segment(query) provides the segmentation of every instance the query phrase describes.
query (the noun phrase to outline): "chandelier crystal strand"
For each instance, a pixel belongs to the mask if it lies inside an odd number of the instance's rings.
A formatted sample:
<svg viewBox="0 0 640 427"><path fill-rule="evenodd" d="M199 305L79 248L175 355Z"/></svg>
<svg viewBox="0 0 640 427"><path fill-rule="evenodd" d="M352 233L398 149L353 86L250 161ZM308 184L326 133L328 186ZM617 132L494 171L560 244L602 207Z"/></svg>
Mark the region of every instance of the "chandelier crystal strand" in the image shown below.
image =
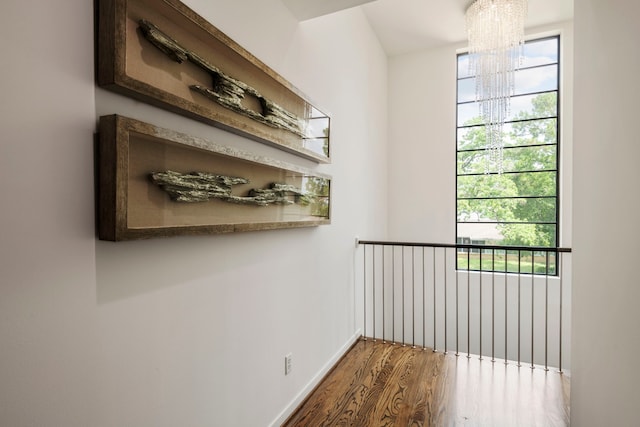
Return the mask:
<svg viewBox="0 0 640 427"><path fill-rule="evenodd" d="M469 43L469 60L470 74L476 76L476 100L479 104L480 114L485 125L486 149L485 174L495 170L501 174L503 170L503 146L502 133L503 125L510 113L510 100L515 88L515 70L520 65L521 52L524 41L524 24L527 12L527 0L477 0L467 9L466 20Z"/></svg>

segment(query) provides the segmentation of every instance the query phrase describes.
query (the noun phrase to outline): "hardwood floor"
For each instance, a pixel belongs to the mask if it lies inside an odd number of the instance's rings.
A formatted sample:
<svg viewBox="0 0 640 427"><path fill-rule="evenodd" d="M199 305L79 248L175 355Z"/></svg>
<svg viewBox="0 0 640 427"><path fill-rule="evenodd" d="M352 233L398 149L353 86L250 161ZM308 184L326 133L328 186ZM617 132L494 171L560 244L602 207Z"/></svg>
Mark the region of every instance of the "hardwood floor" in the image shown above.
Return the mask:
<svg viewBox="0 0 640 427"><path fill-rule="evenodd" d="M283 425L287 427L353 426L358 427L401 426L569 426L569 377L554 371L526 366L518 367L513 363L505 364L503 360L493 362L473 356L434 353L430 350L417 349L387 343L359 340L320 384Z"/></svg>

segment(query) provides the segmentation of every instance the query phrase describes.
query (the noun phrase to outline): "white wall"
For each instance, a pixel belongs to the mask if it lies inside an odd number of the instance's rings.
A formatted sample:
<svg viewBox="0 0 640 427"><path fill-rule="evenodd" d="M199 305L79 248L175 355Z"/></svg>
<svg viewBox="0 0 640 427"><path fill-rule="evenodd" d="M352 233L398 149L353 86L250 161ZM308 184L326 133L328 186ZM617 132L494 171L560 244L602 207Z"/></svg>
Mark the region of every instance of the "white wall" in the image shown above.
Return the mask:
<svg viewBox="0 0 640 427"><path fill-rule="evenodd" d="M386 236L386 125L387 91L386 58L360 10L352 10L299 24L279 0L189 0L190 6L292 82L332 114L333 164L316 168L333 176L333 217L331 226L206 237L188 237L119 243L96 241L94 218L93 133L99 115L117 113L308 167L317 167L310 161L94 87L93 2L70 0L30 3L11 0L2 3L0 17L1 44L3 56L0 114L0 192L3 198L0 220L0 425L13 426L262 426L281 419L322 370L356 334L353 303L353 236ZM293 352L293 374L284 377L284 354Z"/></svg>
<svg viewBox="0 0 640 427"><path fill-rule="evenodd" d="M450 45L441 48L392 57L389 61L389 232L390 238L402 241L445 243L455 243L455 146L456 88L455 84L456 68L456 46Z"/></svg>
<svg viewBox="0 0 640 427"><path fill-rule="evenodd" d="M640 33L636 18L640 12L638 3L621 0L608 1L586 0L575 2L575 134L576 148L574 154L574 285L573 292L574 312L573 369L571 395L571 410L572 426L624 426L637 425L638 388L640 372L637 368L640 340L638 333L640 290L637 267L637 238L640 234L640 224L636 219L640 204L640 192L638 188L638 159L640 155L640 139L638 135L638 100L640 96L640 52L637 47Z"/></svg>
<svg viewBox="0 0 640 427"><path fill-rule="evenodd" d="M456 53L467 44L453 44L439 48L390 57L389 69L389 237L396 240L441 243L455 243L455 230L456 101ZM527 30L527 37L539 37L555 34L561 34L561 105L562 195L571 195L572 155L572 123L573 25L570 21ZM569 247L571 243L570 220L572 213L570 196L561 199L561 245Z"/></svg>

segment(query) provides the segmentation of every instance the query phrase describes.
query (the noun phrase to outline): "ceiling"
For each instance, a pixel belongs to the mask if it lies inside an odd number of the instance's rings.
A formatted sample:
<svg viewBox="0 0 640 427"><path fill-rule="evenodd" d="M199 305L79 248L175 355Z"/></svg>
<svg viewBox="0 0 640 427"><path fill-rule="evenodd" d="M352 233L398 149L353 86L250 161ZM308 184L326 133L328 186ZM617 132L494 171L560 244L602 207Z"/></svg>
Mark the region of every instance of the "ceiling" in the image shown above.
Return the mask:
<svg viewBox="0 0 640 427"><path fill-rule="evenodd" d="M466 9L473 0L298 0L282 0L299 19L303 20L353 7L361 7L386 52L390 56L466 40L464 16ZM528 0L528 14L526 26L531 27L573 19L573 0ZM314 5L325 4L320 10Z"/></svg>
<svg viewBox="0 0 640 427"><path fill-rule="evenodd" d="M374 0L300 0L282 0L282 1L298 20L302 21L341 10L357 6Z"/></svg>

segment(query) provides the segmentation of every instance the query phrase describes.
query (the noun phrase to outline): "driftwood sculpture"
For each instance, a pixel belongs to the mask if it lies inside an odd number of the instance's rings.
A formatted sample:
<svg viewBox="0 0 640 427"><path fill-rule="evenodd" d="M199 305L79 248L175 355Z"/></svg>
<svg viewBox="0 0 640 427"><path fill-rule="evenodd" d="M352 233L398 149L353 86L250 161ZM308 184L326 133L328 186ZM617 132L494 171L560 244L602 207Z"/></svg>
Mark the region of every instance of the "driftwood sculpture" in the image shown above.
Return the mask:
<svg viewBox="0 0 640 427"><path fill-rule="evenodd" d="M257 90L241 81L228 76L196 53L190 51L182 46L174 39L159 29L155 24L143 19L139 21L140 28L145 38L174 61L180 63L188 61L194 64L209 73L212 78L211 88L200 85L191 85L190 89L201 94L228 109L271 127L289 131L303 138L306 137L304 130L304 123L302 119L261 95ZM242 102L246 95L253 96L258 100L262 111L255 111L244 106Z"/></svg>
<svg viewBox="0 0 640 427"><path fill-rule="evenodd" d="M306 194L294 186L280 183L273 183L266 189L251 189L247 196L237 196L232 194L232 186L250 183L244 178L197 172L185 174L169 170L164 172L155 172L150 174L150 179L168 193L172 201L190 203L208 201L214 199L219 199L231 203L261 206L268 206L273 204L286 205L296 203L305 206L309 205L314 197Z"/></svg>

